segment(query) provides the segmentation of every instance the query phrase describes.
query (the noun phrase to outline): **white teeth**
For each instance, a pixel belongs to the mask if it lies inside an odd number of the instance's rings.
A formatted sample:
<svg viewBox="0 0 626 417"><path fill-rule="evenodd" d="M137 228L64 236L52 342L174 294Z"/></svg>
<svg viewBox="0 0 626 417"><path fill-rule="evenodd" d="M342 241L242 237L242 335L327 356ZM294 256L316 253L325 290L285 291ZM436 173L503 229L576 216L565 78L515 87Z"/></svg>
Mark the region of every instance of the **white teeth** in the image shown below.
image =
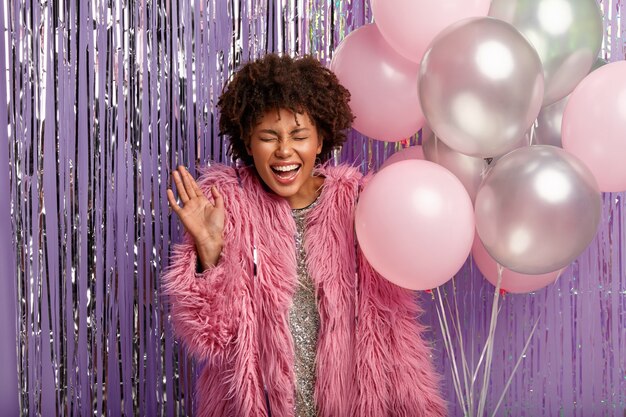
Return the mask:
<svg viewBox="0 0 626 417"><path fill-rule="evenodd" d="M296 164L292 164L294 165L277 166L273 166L272 168L277 171L285 172L294 170L298 168L300 166Z"/></svg>

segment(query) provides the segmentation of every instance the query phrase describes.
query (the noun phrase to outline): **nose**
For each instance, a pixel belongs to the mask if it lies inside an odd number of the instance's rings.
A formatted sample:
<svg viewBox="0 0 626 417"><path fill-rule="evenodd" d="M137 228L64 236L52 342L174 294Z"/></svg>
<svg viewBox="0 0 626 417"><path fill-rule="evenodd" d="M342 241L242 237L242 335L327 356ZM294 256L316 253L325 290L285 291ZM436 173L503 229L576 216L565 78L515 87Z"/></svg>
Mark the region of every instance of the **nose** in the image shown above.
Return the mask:
<svg viewBox="0 0 626 417"><path fill-rule="evenodd" d="M292 148L290 143L287 140L277 141L277 147L275 153L277 157L282 158L286 158L292 155Z"/></svg>

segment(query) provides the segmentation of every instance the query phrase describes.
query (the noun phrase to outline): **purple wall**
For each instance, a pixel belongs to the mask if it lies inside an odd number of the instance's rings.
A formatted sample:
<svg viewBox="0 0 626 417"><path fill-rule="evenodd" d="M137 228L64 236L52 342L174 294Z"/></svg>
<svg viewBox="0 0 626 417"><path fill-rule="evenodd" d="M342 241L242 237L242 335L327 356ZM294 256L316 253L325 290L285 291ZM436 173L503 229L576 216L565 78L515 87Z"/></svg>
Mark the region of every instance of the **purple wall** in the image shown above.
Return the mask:
<svg viewBox="0 0 626 417"><path fill-rule="evenodd" d="M272 50L294 54L311 53L327 64L335 47L350 31L372 20L369 4L361 0L345 2L315 0L170 2L166 1L106 2L20 2L7 0L0 15L0 95L0 116L8 122L8 129L0 129L0 247L4 256L0 266L3 316L0 354L5 370L2 374L3 411L20 403L23 415L189 415L195 368L172 337L159 286L159 273L167 263L170 244L181 237L180 223L171 220L165 196L171 168L182 162L193 170L211 160L225 161L225 145L218 136L214 106L224 81L240 62ZM622 416L626 411L626 312L625 211L623 194L605 194L602 223L597 238L554 286L530 295L506 295L497 328L487 410L492 410L536 319L538 328L498 415ZM455 279L466 358L477 360L486 334L493 289L468 262ZM354 132L338 160L355 161L365 169L374 169L403 145L371 141ZM610 61L625 59L623 18L620 24L621 0L603 0L607 33L602 55ZM445 374L444 383L452 415L459 415L432 295L422 297L435 348L435 361ZM451 301L453 287L451 282L443 287Z"/></svg>

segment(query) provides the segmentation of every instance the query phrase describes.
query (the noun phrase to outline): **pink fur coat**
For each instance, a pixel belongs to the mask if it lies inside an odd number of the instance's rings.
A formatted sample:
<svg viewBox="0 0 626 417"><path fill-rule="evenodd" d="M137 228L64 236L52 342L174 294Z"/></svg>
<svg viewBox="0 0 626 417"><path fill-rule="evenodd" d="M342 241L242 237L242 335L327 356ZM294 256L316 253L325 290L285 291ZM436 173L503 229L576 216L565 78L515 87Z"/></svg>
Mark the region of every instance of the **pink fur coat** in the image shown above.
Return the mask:
<svg viewBox="0 0 626 417"><path fill-rule="evenodd" d="M264 190L253 168L237 169L214 165L202 174L199 184L207 196L214 183L224 196L226 210L225 243L218 265L202 273L196 273L196 252L189 238L175 247L170 266L163 277L164 288L172 307L172 319L175 333L185 344L189 352L206 364L197 385L197 415L204 417L268 417L268 404L273 417L291 417L294 413L293 342L288 325L288 313L296 281L295 226L288 202ZM415 320L420 312L413 294L382 279L365 260L356 243L353 224L356 200L364 179L355 167L341 166L320 168L317 172L326 177L319 204L308 214L305 238L308 269L315 284L320 320L317 352L315 397L320 417L398 417L445 416L446 410L438 388L438 377L431 366L429 346L420 336L424 328Z"/></svg>

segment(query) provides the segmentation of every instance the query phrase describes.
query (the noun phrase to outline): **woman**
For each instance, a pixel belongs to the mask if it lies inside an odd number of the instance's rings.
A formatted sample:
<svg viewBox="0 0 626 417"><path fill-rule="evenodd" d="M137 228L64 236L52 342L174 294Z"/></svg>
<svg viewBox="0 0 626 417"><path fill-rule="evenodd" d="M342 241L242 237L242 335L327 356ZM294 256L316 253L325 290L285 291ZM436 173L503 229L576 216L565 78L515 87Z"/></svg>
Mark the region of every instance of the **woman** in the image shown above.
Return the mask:
<svg viewBox="0 0 626 417"><path fill-rule="evenodd" d="M163 277L165 291L171 299L174 330L194 356L207 363L197 384L198 416L233 416L408 417L445 415L445 406L438 393L437 376L431 368L429 346L419 337L423 329L415 320L419 313L413 294L384 280L370 267L357 246L353 226L356 201L363 182L361 174L353 167L320 165L343 140L353 118L348 106L349 94L332 73L311 57L295 59L285 56L270 55L248 64L237 72L219 99L220 131L230 138L230 153L246 165L245 169L213 165L202 173L198 184L182 166L173 175L181 206L170 189L167 200L187 230L185 243L175 247L171 265Z"/></svg>

